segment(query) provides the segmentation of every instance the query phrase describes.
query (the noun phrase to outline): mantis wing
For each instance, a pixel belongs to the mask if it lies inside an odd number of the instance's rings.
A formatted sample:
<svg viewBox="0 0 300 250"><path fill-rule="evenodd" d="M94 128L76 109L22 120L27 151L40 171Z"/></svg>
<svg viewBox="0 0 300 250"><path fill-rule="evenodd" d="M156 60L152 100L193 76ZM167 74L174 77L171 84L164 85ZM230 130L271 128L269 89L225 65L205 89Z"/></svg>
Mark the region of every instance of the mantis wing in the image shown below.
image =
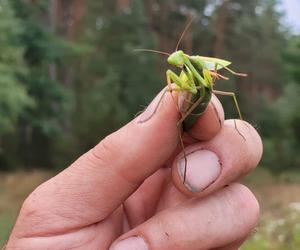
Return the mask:
<svg viewBox="0 0 300 250"><path fill-rule="evenodd" d="M191 56L190 58L193 60L200 62L201 64L205 64L206 69L211 70L218 70L223 68L226 67L231 64L231 62L226 60L211 57L197 56Z"/></svg>

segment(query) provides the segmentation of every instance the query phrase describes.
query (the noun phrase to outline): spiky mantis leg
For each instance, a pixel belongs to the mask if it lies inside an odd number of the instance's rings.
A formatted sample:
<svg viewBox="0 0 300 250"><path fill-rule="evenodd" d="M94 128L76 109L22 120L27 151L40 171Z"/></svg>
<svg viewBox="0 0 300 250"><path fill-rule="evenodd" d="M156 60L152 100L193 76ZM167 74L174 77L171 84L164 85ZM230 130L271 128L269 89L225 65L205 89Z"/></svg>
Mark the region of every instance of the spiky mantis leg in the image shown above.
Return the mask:
<svg viewBox="0 0 300 250"><path fill-rule="evenodd" d="M172 90L170 90L173 100L178 112L183 116L186 111L183 110L178 107L178 101L176 102L172 94L172 91L185 91L190 92L192 88L186 88L186 84L184 80L179 77L176 73L171 70L167 70L166 73L167 82L168 88ZM197 87L195 87L195 83L193 77L191 77L186 71L186 75L188 78L189 83L190 81L190 85L194 86L195 89L197 89ZM191 105L194 103L185 98L184 101L185 102L190 104ZM173 88L173 90L171 84L174 83L176 84L177 88Z"/></svg>
<svg viewBox="0 0 300 250"><path fill-rule="evenodd" d="M238 103L236 96L234 92L227 92L223 91L213 90L213 93L217 95L225 96L229 96L232 97L237 111L240 119L241 120L243 121L243 117L242 117L240 109ZM241 137L245 140L246 140L246 139L238 129L237 127L236 120L234 120L235 128Z"/></svg>
<svg viewBox="0 0 300 250"><path fill-rule="evenodd" d="M157 111L159 106L163 99L166 93L170 91L171 95L173 91L182 91L183 81L177 74L170 70L167 70L166 74L167 80L167 89L165 89L158 102L153 112L144 122L150 120L154 115ZM179 109L178 105L175 101L172 95L173 100L177 108L181 115L183 115L181 111ZM179 88L173 88L171 84L172 84L173 81L178 87Z"/></svg>

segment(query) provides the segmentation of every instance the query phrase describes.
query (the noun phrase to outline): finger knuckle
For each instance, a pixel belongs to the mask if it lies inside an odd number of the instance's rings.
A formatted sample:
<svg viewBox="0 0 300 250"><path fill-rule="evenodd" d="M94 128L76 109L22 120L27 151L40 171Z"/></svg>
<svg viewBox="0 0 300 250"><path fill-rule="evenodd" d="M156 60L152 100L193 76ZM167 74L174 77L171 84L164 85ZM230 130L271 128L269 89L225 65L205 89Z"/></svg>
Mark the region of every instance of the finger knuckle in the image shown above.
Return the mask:
<svg viewBox="0 0 300 250"><path fill-rule="evenodd" d="M117 144L115 142L114 136L112 135L108 135L110 136L105 137L99 144L94 147L91 151L92 156L98 161L96 162L101 162L101 164L106 165L111 165L113 161L113 160L116 156L116 148Z"/></svg>

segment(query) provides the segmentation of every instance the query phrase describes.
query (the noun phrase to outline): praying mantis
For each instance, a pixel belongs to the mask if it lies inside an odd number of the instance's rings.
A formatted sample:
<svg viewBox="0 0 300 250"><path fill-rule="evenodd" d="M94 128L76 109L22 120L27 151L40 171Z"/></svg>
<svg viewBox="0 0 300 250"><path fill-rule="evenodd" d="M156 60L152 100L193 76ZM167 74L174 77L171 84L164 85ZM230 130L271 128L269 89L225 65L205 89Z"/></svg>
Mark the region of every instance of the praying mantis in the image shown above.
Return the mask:
<svg viewBox="0 0 300 250"><path fill-rule="evenodd" d="M152 115L147 119L150 119L155 113L162 100L165 93L176 91L183 92L189 96L185 101L186 107L182 109L178 109L182 118L177 123L177 127L185 162L183 178L183 183L185 183L187 172L187 158L184 143L182 137L182 133L192 127L198 117L204 113L210 101L213 94L232 97L238 114L240 119L243 120L236 96L234 92L228 92L216 90L214 89L215 81L220 78L228 80L228 78L218 73L218 70L224 69L234 75L245 77L248 74L238 73L227 67L232 63L229 61L217 58L195 55L191 56L178 49L181 41L188 28L191 24L193 20L190 20L181 35L175 49L175 52L169 53L148 49L137 49L136 51L154 52L168 56L167 61L170 65L177 67L182 71L178 74L169 69L166 72L167 88L161 97ZM238 129L234 119L235 129L245 141L245 138Z"/></svg>

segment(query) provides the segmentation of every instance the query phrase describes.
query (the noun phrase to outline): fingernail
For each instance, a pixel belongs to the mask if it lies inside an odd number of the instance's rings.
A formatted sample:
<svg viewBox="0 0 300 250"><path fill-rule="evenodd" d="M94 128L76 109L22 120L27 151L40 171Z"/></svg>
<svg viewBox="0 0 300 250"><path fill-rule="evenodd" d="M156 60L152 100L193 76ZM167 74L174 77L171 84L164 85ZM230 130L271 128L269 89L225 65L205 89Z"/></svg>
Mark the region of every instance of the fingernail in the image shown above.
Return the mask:
<svg viewBox="0 0 300 250"><path fill-rule="evenodd" d="M158 110L160 105L161 105L162 99L164 96L166 92L164 88L154 99L138 118L138 123L143 123L149 120L155 115Z"/></svg>
<svg viewBox="0 0 300 250"><path fill-rule="evenodd" d="M217 179L221 172L221 165L218 156L214 152L207 150L197 150L187 155L186 174L186 178L184 183L189 190L193 192L197 192L202 191L208 187ZM177 165L180 177L184 180L185 163L185 159L183 158L178 161Z"/></svg>
<svg viewBox="0 0 300 250"><path fill-rule="evenodd" d="M120 241L115 244L112 245L109 250L148 250L148 246L147 245L143 239L143 238L137 236L135 237L131 237L124 240Z"/></svg>

